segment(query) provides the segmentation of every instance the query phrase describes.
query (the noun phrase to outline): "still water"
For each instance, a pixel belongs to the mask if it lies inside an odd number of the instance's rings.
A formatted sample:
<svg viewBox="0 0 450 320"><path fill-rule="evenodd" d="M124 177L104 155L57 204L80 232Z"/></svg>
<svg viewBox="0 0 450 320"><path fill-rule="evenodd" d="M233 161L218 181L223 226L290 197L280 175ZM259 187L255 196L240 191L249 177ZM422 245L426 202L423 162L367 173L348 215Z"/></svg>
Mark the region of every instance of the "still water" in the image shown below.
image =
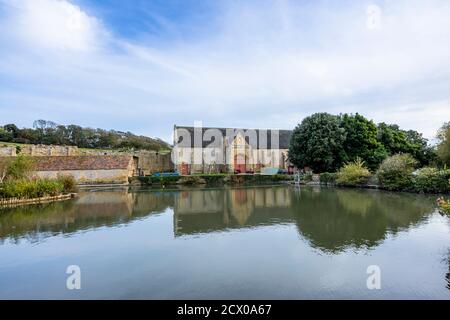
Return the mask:
<svg viewBox="0 0 450 320"><path fill-rule="evenodd" d="M49 298L70 299L132 299L228 298L233 299L347 299L351 298L372 299L386 298L391 299L450 299L449 267L450 249L450 218L437 213L433 197L366 190L354 190L307 187L272 186L268 187L160 190L141 189L93 190L81 192L78 198L67 202L0 210L0 299L45 299ZM70 265L79 265L81 272L81 290L68 290L66 268ZM381 289L368 290L367 283L369 265L379 265Z"/></svg>

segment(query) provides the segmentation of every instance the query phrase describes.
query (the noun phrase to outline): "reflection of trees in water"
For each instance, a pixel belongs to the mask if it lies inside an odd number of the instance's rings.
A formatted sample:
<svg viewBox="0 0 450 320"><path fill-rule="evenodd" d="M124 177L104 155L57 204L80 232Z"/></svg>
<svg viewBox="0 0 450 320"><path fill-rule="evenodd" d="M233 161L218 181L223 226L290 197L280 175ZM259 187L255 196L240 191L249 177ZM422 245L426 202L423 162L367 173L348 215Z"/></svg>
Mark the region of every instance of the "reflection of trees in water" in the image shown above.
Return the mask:
<svg viewBox="0 0 450 320"><path fill-rule="evenodd" d="M174 235L178 236L247 227L285 223L295 223L301 235L308 239L312 246L327 252L336 252L349 247L370 247L376 245L385 238L388 232L396 232L417 223L433 210L434 204L433 200L421 196L405 194L394 194L369 190L352 190L302 187L300 190L284 186L271 187L200 189L165 191L139 191L135 192L119 191L108 191L81 193L78 199L50 204L4 209L0 211L0 241L8 238L17 239L27 237L30 241L60 233L71 233L98 227L129 223L136 219L163 212L170 208L174 210Z"/></svg>
<svg viewBox="0 0 450 320"><path fill-rule="evenodd" d="M144 217L151 214L164 212L169 206L173 206L173 194L169 193L145 192L130 193L124 190L111 192L90 192L80 193L79 198L67 201L5 209L0 210L0 239L10 238L18 240L19 238L26 237L32 242L41 238L61 233L70 233L93 228L127 223L137 218Z"/></svg>
<svg viewBox="0 0 450 320"><path fill-rule="evenodd" d="M447 253L444 258L445 260L445 262L448 266L448 271L445 275L445 278L446 288L450 290L450 247L447 252Z"/></svg>
<svg viewBox="0 0 450 320"><path fill-rule="evenodd" d="M310 240L311 245L324 251L333 252L341 251L350 246L358 248L375 246L386 237L388 232L396 232L420 221L424 215L433 211L433 201L421 196L405 194L393 194L371 190L341 189L319 189L303 188L299 197L293 198L292 212L295 217L297 226L301 234Z"/></svg>

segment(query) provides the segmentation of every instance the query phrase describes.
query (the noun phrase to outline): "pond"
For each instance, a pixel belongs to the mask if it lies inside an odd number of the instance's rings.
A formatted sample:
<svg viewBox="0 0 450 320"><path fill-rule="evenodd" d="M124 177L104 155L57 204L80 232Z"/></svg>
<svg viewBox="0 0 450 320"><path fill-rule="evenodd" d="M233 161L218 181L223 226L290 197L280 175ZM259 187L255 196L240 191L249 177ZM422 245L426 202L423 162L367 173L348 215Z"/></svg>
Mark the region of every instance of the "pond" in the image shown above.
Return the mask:
<svg viewBox="0 0 450 320"><path fill-rule="evenodd" d="M450 218L439 214L434 203L435 197L368 190L341 189L313 187L282 186L158 190L146 189L94 189L80 192L78 198L70 201L0 210L0 299L6 299L245 299L449 299ZM80 289L69 290L67 286L67 267L78 266ZM369 289L367 282L373 275L370 266L376 266L377 287Z"/></svg>

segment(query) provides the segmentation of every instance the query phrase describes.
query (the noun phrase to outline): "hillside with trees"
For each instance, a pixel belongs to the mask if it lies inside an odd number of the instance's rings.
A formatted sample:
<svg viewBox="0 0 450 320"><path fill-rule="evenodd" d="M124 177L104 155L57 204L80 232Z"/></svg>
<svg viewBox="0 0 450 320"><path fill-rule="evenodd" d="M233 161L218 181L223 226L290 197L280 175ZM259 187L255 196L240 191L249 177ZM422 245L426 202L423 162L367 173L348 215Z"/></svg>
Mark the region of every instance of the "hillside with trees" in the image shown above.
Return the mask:
<svg viewBox="0 0 450 320"><path fill-rule="evenodd" d="M157 151L171 149L170 145L159 139L136 135L130 132L124 132L113 130L96 129L78 126L79 125L63 125L57 124L51 121L42 120L38 120L33 123L33 128L19 128L14 124L7 124L0 128L0 142L6 142L26 144L60 145L75 146L81 148L104 149L145 150L152 150Z"/></svg>

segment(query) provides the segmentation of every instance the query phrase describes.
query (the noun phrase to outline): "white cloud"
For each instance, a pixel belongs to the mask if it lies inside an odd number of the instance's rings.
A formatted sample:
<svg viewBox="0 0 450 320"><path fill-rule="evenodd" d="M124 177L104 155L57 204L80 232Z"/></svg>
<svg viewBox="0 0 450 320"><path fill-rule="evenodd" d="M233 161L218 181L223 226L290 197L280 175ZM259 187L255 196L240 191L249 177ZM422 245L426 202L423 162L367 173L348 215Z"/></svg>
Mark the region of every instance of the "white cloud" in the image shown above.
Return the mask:
<svg viewBox="0 0 450 320"><path fill-rule="evenodd" d="M4 3L8 6L10 15L7 24L8 28L12 31L12 35L19 38L25 43L40 49L72 50L77 51L90 51L96 49L105 38L107 33L99 21L95 18L88 15L77 6L65 0L5 0Z"/></svg>
<svg viewBox="0 0 450 320"><path fill-rule="evenodd" d="M247 3L224 1L218 25L212 27L205 21L204 34L199 38L131 43L107 30L100 18L91 16L82 9L65 0L0 0L8 8L7 17L0 25L13 32L0 32L0 84L7 84L0 93L0 111L10 122L22 120L20 109L30 118L44 118L66 123L70 122L135 131L169 138L172 124L192 124L194 120L203 120L205 125L291 128L305 116L317 111L340 112L358 112L378 121L395 122L406 128L419 130L431 138L441 123L450 119L448 88L450 84L450 4L446 1L402 1L377 3L356 1L346 7L320 4L306 5L293 1ZM367 27L368 5L375 5L381 26L373 29Z"/></svg>

